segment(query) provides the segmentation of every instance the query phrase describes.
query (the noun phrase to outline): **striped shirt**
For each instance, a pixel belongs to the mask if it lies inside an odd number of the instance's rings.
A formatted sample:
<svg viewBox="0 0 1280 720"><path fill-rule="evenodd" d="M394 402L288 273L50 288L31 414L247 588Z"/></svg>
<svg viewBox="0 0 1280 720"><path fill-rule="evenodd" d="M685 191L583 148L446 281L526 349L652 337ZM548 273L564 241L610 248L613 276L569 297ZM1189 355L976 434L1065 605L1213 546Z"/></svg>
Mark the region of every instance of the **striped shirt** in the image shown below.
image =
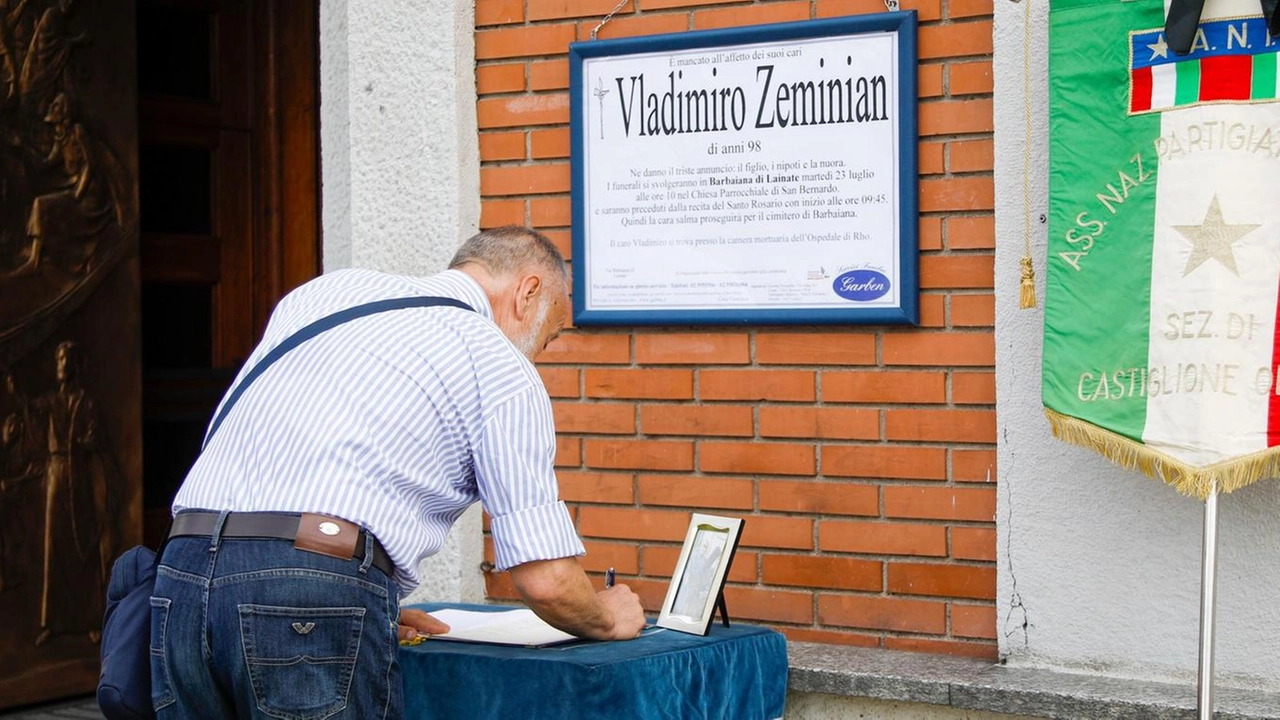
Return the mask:
<svg viewBox="0 0 1280 720"><path fill-rule="evenodd" d="M174 513L185 509L322 513L347 519L372 531L396 565L396 581L405 593L418 586L418 561L438 551L454 521L478 498L490 515L496 563L501 570L527 562L580 555L585 552L559 493L553 466L556 442L549 396L535 368L496 326L488 299L477 282L461 271L450 270L428 278L396 276L365 270L342 270L321 276L289 293L274 310L263 338L239 374L242 378L268 351L307 323L358 304L391 298L434 295L462 300L477 312L448 307L411 308L369 315L332 328L288 352L248 387L196 461L174 500Z"/></svg>

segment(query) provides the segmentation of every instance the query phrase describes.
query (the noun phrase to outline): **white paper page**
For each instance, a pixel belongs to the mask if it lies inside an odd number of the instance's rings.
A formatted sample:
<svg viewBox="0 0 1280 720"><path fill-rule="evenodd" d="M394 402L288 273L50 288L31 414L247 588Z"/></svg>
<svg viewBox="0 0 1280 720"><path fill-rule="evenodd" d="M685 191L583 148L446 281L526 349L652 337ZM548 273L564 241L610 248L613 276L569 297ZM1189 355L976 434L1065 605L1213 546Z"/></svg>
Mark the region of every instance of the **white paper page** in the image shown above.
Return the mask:
<svg viewBox="0 0 1280 720"><path fill-rule="evenodd" d="M442 635L434 635L432 639L458 640L510 645L538 646L577 640L574 636L554 628L535 615L532 610L525 608L491 612L472 611L448 608L429 613L450 626L450 632Z"/></svg>

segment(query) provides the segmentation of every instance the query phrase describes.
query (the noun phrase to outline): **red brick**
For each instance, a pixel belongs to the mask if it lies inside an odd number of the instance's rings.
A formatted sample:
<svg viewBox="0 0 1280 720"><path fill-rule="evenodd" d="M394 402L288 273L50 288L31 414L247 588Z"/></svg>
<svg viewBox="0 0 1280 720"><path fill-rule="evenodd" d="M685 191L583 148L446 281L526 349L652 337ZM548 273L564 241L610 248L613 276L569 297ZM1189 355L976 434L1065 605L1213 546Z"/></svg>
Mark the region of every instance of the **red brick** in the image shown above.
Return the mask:
<svg viewBox="0 0 1280 720"><path fill-rule="evenodd" d="M749 479L727 479L682 475L640 475L639 480L639 501L643 505L674 506L692 508L727 508L749 510L753 507L753 486Z"/></svg>
<svg viewBox="0 0 1280 720"><path fill-rule="evenodd" d="M558 128L556 129L536 130L530 131L530 141L531 157L536 160L547 159L568 158L570 154L570 136L567 128Z"/></svg>
<svg viewBox="0 0 1280 720"><path fill-rule="evenodd" d="M644 0L643 6L643 10L647 12L658 9L678 8L700 6L714 4L722 4L732 2L738 2L741 0Z"/></svg>
<svg viewBox="0 0 1280 720"><path fill-rule="evenodd" d="M692 379L692 372L687 370L612 369L586 369L586 385L588 397L687 400L693 398Z"/></svg>
<svg viewBox="0 0 1280 720"><path fill-rule="evenodd" d="M478 126L481 130L492 128L562 124L569 121L569 99L566 93L543 94L508 96L479 100L477 104L477 118Z"/></svg>
<svg viewBox="0 0 1280 720"><path fill-rule="evenodd" d="M948 90L952 96L971 94L989 94L993 92L992 62L988 59L974 62L953 62L948 64Z"/></svg>
<svg viewBox="0 0 1280 720"><path fill-rule="evenodd" d="M919 217L918 224L919 246L921 251L938 250L943 249L942 236L942 218L935 216Z"/></svg>
<svg viewBox="0 0 1280 720"><path fill-rule="evenodd" d="M480 159L484 162L508 160L524 160L526 156L526 146L525 133L520 131L511 132L488 132L480 134L479 143ZM515 202L520 202L523 207L523 200ZM523 220L519 223L523 225Z"/></svg>
<svg viewBox="0 0 1280 720"><path fill-rule="evenodd" d="M946 450L941 448L876 445L822 445L821 449L822 473L828 476L872 478L890 478L940 480L946 479Z"/></svg>
<svg viewBox="0 0 1280 720"><path fill-rule="evenodd" d="M962 637L996 640L996 612L994 607L986 605L962 605L953 603L951 607L951 627L952 635Z"/></svg>
<svg viewBox="0 0 1280 720"><path fill-rule="evenodd" d="M475 60L482 60L563 54L567 52L569 44L576 39L576 26L572 23L564 23L477 31L475 39Z"/></svg>
<svg viewBox="0 0 1280 720"><path fill-rule="evenodd" d="M994 327L995 320L994 295L987 293L973 295L953 295L951 299L951 322L954 327Z"/></svg>
<svg viewBox="0 0 1280 720"><path fill-rule="evenodd" d="M993 105L991 99L968 99L920 103L918 117L919 124L918 131L921 137L955 134L992 132L994 126L993 117Z"/></svg>
<svg viewBox="0 0 1280 720"><path fill-rule="evenodd" d="M789 642L808 642L866 647L879 647L881 638L877 635L869 635L858 633L829 630L818 630L810 628L779 627L775 629L784 634Z"/></svg>
<svg viewBox="0 0 1280 720"><path fill-rule="evenodd" d="M958 597L988 600L994 599L996 588L996 569L990 566L961 565L930 563L905 563L889 562L888 567L888 588L890 593L901 594L938 596L952 598Z"/></svg>
<svg viewBox="0 0 1280 720"><path fill-rule="evenodd" d="M884 513L885 517L945 520L962 520L988 522L994 522L996 502L995 488L892 486L883 488Z"/></svg>
<svg viewBox="0 0 1280 720"><path fill-rule="evenodd" d="M557 197L556 198L534 199L530 201L530 219L532 226L539 228L569 226L571 222L571 213L572 207L569 197Z"/></svg>
<svg viewBox="0 0 1280 720"><path fill-rule="evenodd" d="M636 333L636 363L640 365L685 364L747 364L750 360L749 337L741 333Z"/></svg>
<svg viewBox="0 0 1280 720"><path fill-rule="evenodd" d="M724 593L727 607L733 608L730 612L733 617L748 620L809 624L813 622L813 613L812 594L807 592L794 592L763 588L749 588L730 585L726 585Z"/></svg>
<svg viewBox="0 0 1280 720"><path fill-rule="evenodd" d="M630 335L615 333L611 334L576 332L562 334L550 343L538 357L538 362L554 364L630 364Z"/></svg>
<svg viewBox="0 0 1280 720"><path fill-rule="evenodd" d="M824 520L819 523L819 549L825 552L847 552L880 555L906 555L942 557L946 555L946 530L944 526L897 522Z"/></svg>
<svg viewBox="0 0 1280 720"><path fill-rule="evenodd" d="M994 410L907 409L891 409L885 411L885 432L887 440L987 443L996 443L996 419Z"/></svg>
<svg viewBox="0 0 1280 720"><path fill-rule="evenodd" d="M653 613L659 612L663 605L670 583L665 580L659 581L637 578L631 579L624 583L640 597L642 608L647 611Z"/></svg>
<svg viewBox="0 0 1280 720"><path fill-rule="evenodd" d="M954 216L947 219L947 248L954 250L979 249L993 249L995 245L995 233L994 218L988 214L981 216Z"/></svg>
<svg viewBox="0 0 1280 720"><path fill-rule="evenodd" d="M617 4L616 0L527 0L528 17L530 21L551 20L577 17L596 16L604 16L613 11ZM630 0L621 8L616 11L621 15L635 13L635 0Z"/></svg>
<svg viewBox="0 0 1280 720"><path fill-rule="evenodd" d="M727 9L695 11L693 18L694 29L700 30L796 21L810 19L809 1L800 2L776 2L765 5L753 5Z"/></svg>
<svg viewBox="0 0 1280 720"><path fill-rule="evenodd" d="M841 557L764 554L762 558L762 579L764 584L878 592L882 590L883 562Z"/></svg>
<svg viewBox="0 0 1280 720"><path fill-rule="evenodd" d="M622 508L602 506L584 506L579 510L578 530L583 537L616 538L629 541L662 541L683 542L690 519L689 512L631 508Z"/></svg>
<svg viewBox="0 0 1280 720"><path fill-rule="evenodd" d="M699 370L698 375L698 396L699 400L782 401L812 401L816 399L815 374L807 371L761 370Z"/></svg>
<svg viewBox="0 0 1280 720"><path fill-rule="evenodd" d="M941 141L919 143L917 156L918 174L922 176L943 174L946 170L945 163L945 143Z"/></svg>
<svg viewBox="0 0 1280 720"><path fill-rule="evenodd" d="M760 437L765 438L797 438L880 440L879 412L875 410L846 408L772 406L760 408Z"/></svg>
<svg viewBox="0 0 1280 720"><path fill-rule="evenodd" d="M723 442L699 442L699 469L704 472L722 472L756 474L813 475L816 470L814 445L808 444L776 443Z"/></svg>
<svg viewBox="0 0 1280 720"><path fill-rule="evenodd" d="M876 343L874 333L772 333L763 332L756 335L756 360L759 364L808 365L869 365L875 363Z"/></svg>
<svg viewBox="0 0 1280 720"><path fill-rule="evenodd" d="M954 173L973 172L990 172L994 166L994 143L990 138L981 140L955 141L948 143L949 157L949 170Z"/></svg>
<svg viewBox="0 0 1280 720"><path fill-rule="evenodd" d="M693 470L693 443L676 441L630 440L602 440L588 439L585 443L585 460L588 467L608 469L626 469L688 471Z"/></svg>
<svg viewBox="0 0 1280 720"><path fill-rule="evenodd" d="M671 578L681 550L680 546L660 546L654 545L644 547L644 569L646 575ZM738 549L735 553L727 578L728 582L737 582L754 583L758 582L757 565L758 554Z"/></svg>
<svg viewBox="0 0 1280 720"><path fill-rule="evenodd" d="M885 3L881 0L817 0L816 18L837 17L852 15L882 13L886 11ZM900 4L900 10L916 10L920 21L938 20L942 17L941 8L941 0L903 0Z"/></svg>
<svg viewBox="0 0 1280 720"><path fill-rule="evenodd" d="M475 0L475 25L480 26L517 23L524 21L523 10L523 0Z"/></svg>
<svg viewBox="0 0 1280 720"><path fill-rule="evenodd" d="M642 405L641 410L641 433L648 435L738 436L751 437L754 433L754 423L752 410L750 406L665 404L661 405Z"/></svg>
<svg viewBox="0 0 1280 720"><path fill-rule="evenodd" d="M533 91L552 90L567 90L569 86L569 67L567 59L555 59L557 60L534 61L529 64L528 72L529 90Z"/></svg>
<svg viewBox="0 0 1280 720"><path fill-rule="evenodd" d="M481 209L480 228L491 228L514 224L523 226L525 217L525 200L482 200Z"/></svg>
<svg viewBox="0 0 1280 720"><path fill-rule="evenodd" d="M603 573L611 567L620 575L633 575L639 572L638 549L634 543L628 542L611 542L584 540L583 544L586 550L586 555L580 559L583 568L589 572ZM603 590L603 577L598 582L599 587Z"/></svg>
<svg viewBox="0 0 1280 720"><path fill-rule="evenodd" d="M996 478L996 453L992 450L951 449L952 479L957 482L994 482Z"/></svg>
<svg viewBox="0 0 1280 720"><path fill-rule="evenodd" d="M955 19L964 17L987 16L993 15L993 0L948 0L947 16L951 19Z"/></svg>
<svg viewBox="0 0 1280 720"><path fill-rule="evenodd" d="M919 326L925 328L941 328L946 326L945 295L940 293L921 293L919 297L919 311L920 317Z"/></svg>
<svg viewBox="0 0 1280 720"><path fill-rule="evenodd" d="M921 289L968 289L972 288L989 289L994 287L994 257L990 255L925 255L920 258L920 275L919 280Z"/></svg>
<svg viewBox="0 0 1280 720"><path fill-rule="evenodd" d="M951 527L951 557L962 560L990 561L994 562L996 558L996 532L994 528L978 527Z"/></svg>
<svg viewBox="0 0 1280 720"><path fill-rule="evenodd" d="M988 20L960 23L950 23L943 25L924 25L918 29L918 55L920 60L970 56L991 55L993 48L992 22Z"/></svg>
<svg viewBox="0 0 1280 720"><path fill-rule="evenodd" d="M508 572L489 572L484 575L486 597L498 600L522 600L513 583Z"/></svg>
<svg viewBox="0 0 1280 720"><path fill-rule="evenodd" d="M946 604L939 602L885 597L820 595L818 599L819 624L893 631L942 634L946 628Z"/></svg>
<svg viewBox="0 0 1280 720"><path fill-rule="evenodd" d="M823 402L884 403L941 403L946 401L946 378L943 372L881 371L864 371L836 372L826 371L821 376Z"/></svg>
<svg viewBox="0 0 1280 720"><path fill-rule="evenodd" d="M614 18L598 30L597 39L644 36L685 31L689 29L690 21L688 15L681 13L646 14L637 16ZM591 31L600 23L597 19L578 24L578 36L580 40L589 40Z"/></svg>
<svg viewBox="0 0 1280 720"><path fill-rule="evenodd" d="M923 179L920 183L920 212L928 212L990 210L994 209L994 187L992 179L988 177L963 177L946 179Z"/></svg>
<svg viewBox="0 0 1280 720"><path fill-rule="evenodd" d="M993 662L998 658L998 645L991 643L967 642L911 637L886 636L884 640L884 649L912 652L921 652L939 655L947 655L977 658Z"/></svg>
<svg viewBox="0 0 1280 720"><path fill-rule="evenodd" d="M622 434L631 435L636 433L635 406L630 404L608 403L554 402L552 406L557 432L601 434Z"/></svg>
<svg viewBox="0 0 1280 720"><path fill-rule="evenodd" d="M814 548L813 533L813 519L798 517L764 516L752 516L745 519L741 541L742 546L772 549L787 549L810 550Z"/></svg>
<svg viewBox="0 0 1280 720"><path fill-rule="evenodd" d="M570 502L614 503L629 504L634 502L633 476L629 474L592 472L576 470L560 470L556 473L559 483L561 499Z"/></svg>
<svg viewBox="0 0 1280 720"><path fill-rule="evenodd" d="M556 368L539 365L537 369L550 396L554 398L579 398L580 372L575 368Z"/></svg>
<svg viewBox="0 0 1280 720"><path fill-rule="evenodd" d="M993 372L954 372L952 376L952 399L955 404L986 404L990 405L996 403L996 392L995 377Z"/></svg>
<svg viewBox="0 0 1280 720"><path fill-rule="evenodd" d="M546 164L488 167L481 167L481 196L509 196L568 192L570 188L569 165L565 163L550 163Z"/></svg>
<svg viewBox="0 0 1280 720"><path fill-rule="evenodd" d="M477 67L476 74L477 94L482 96L490 94L510 92L518 92L524 90L526 81L524 63L489 64Z"/></svg>
<svg viewBox="0 0 1280 720"><path fill-rule="evenodd" d="M828 482L802 481L761 480L758 484L758 498L760 509L795 513L875 516L879 514L879 492L877 487L841 481Z"/></svg>
<svg viewBox="0 0 1280 720"><path fill-rule="evenodd" d="M882 357L885 365L967 366L994 366L994 335L989 332L972 332L968 333L950 332L916 332L912 333L886 333L882 339Z"/></svg>
<svg viewBox="0 0 1280 720"><path fill-rule="evenodd" d="M942 96L944 90L943 71L945 66L940 63L919 65L917 73L917 95L921 98Z"/></svg>
<svg viewBox="0 0 1280 720"><path fill-rule="evenodd" d="M562 436L558 435L556 439L556 452L554 462L555 467L575 467L581 465L582 459L582 444L580 439Z"/></svg>

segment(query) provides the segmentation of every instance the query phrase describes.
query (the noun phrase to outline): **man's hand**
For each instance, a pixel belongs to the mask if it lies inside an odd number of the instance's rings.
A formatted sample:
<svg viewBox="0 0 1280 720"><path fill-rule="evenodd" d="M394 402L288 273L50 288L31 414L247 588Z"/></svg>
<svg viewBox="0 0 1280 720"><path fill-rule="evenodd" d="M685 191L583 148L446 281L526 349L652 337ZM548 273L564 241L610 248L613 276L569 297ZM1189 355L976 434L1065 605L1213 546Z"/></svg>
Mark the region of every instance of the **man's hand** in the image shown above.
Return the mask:
<svg viewBox="0 0 1280 720"><path fill-rule="evenodd" d="M413 640L420 634L429 636L447 633L450 627L422 610L412 609L401 609L399 618L398 637L400 641Z"/></svg>
<svg viewBox="0 0 1280 720"><path fill-rule="evenodd" d="M613 618L612 639L626 640L638 637L645 626L646 621L640 599L627 585L623 584L614 586L598 593L598 597Z"/></svg>

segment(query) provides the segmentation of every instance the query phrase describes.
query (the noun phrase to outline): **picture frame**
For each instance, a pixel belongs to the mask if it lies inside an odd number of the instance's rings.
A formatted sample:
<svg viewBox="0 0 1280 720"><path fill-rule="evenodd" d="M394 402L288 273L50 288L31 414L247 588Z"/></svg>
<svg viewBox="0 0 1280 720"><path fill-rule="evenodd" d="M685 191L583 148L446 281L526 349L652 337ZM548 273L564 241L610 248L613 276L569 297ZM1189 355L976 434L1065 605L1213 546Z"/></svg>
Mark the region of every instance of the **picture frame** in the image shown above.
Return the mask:
<svg viewBox="0 0 1280 720"><path fill-rule="evenodd" d="M723 623L728 626L727 612L722 599L723 587L741 536L744 519L697 513L693 513L684 541L656 626L697 635L707 635L719 600Z"/></svg>
<svg viewBox="0 0 1280 720"><path fill-rule="evenodd" d="M569 54L573 317L575 326L855 324L919 324L917 16L908 10L854 16L570 43Z"/></svg>

